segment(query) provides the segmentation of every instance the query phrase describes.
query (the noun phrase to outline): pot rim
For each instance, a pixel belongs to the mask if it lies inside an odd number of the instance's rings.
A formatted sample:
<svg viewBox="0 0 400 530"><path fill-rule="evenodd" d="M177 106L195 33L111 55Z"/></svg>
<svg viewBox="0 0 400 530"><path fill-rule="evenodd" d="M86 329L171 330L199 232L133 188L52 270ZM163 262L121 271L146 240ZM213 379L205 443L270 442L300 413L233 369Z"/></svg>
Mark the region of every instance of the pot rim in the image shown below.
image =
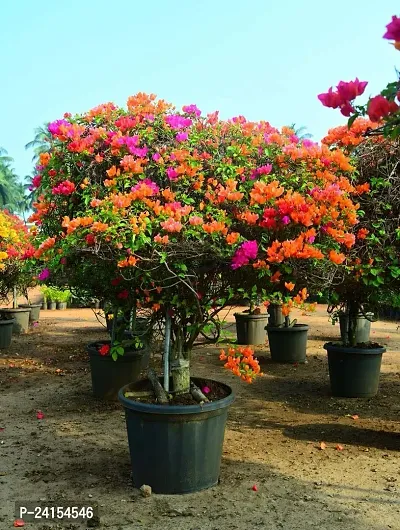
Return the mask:
<svg viewBox="0 0 400 530"><path fill-rule="evenodd" d="M15 321L15 319L0 319L0 325L2 325L13 324Z"/></svg>
<svg viewBox="0 0 400 530"><path fill-rule="evenodd" d="M98 350L97 346L106 345L111 345L111 340L104 340L102 341L98 341L92 342L86 345L86 350L89 355L95 357L99 357L103 360L111 359L113 363L118 361L114 361L110 355L101 355ZM148 348L145 344L142 348L125 352L124 355L119 357L120 358L138 356L142 356L148 352Z"/></svg>
<svg viewBox="0 0 400 530"><path fill-rule="evenodd" d="M328 342L324 344L323 348L329 353L329 351L335 352L339 352L347 354L371 355L382 354L386 352L386 347L382 346L377 347L373 348L359 348L352 346L345 346L339 343Z"/></svg>
<svg viewBox="0 0 400 530"><path fill-rule="evenodd" d="M245 312L241 312L239 313L234 313L234 317L253 319L260 319L264 318L269 319L270 316L269 315L265 313L257 314L252 314Z"/></svg>
<svg viewBox="0 0 400 530"><path fill-rule="evenodd" d="M18 307L20 308L0 308L0 313L5 313L22 312L31 312L31 308L24 308Z"/></svg>
<svg viewBox="0 0 400 530"><path fill-rule="evenodd" d="M118 398L121 403L126 409L138 412L161 415L183 415L207 413L213 411L229 407L232 404L236 397L233 389L228 385L224 383L210 379L206 379L209 381L213 381L226 388L230 391L229 395L219 400L207 403L192 405L171 405L173 406L145 403L141 403L125 397L124 393L129 389L132 383L126 385L119 390L118 394ZM199 378L194 377L190 379L196 382Z"/></svg>
<svg viewBox="0 0 400 530"><path fill-rule="evenodd" d="M305 324L293 324L295 325L289 327L281 326L276 326L278 327L272 326L267 326L264 328L268 331L279 332L291 332L304 331L308 331L309 329L309 325Z"/></svg>
<svg viewBox="0 0 400 530"><path fill-rule="evenodd" d="M41 301L41 303L27 304L18 304L18 308L30 308L41 307L42 303Z"/></svg>

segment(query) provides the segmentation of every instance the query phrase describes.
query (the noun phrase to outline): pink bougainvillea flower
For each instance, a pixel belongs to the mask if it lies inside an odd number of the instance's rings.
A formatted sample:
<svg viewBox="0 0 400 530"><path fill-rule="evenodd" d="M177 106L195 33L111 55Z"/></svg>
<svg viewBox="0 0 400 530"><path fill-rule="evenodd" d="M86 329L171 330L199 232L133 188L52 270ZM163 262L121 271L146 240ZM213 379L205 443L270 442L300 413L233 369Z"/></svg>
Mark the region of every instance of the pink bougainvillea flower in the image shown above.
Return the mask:
<svg viewBox="0 0 400 530"><path fill-rule="evenodd" d="M103 344L98 350L100 354L100 355L105 356L109 354L110 352L110 345L108 344Z"/></svg>
<svg viewBox="0 0 400 530"><path fill-rule="evenodd" d="M68 180L67 180L60 183L56 186L52 188L52 194L57 195L70 195L75 191L76 187L74 183Z"/></svg>
<svg viewBox="0 0 400 530"><path fill-rule="evenodd" d="M166 170L167 175L170 180L175 180L177 179L179 175L174 168L170 167Z"/></svg>
<svg viewBox="0 0 400 530"><path fill-rule="evenodd" d="M202 392L205 394L207 394L211 392L211 390L208 386L204 386L202 389Z"/></svg>
<svg viewBox="0 0 400 530"><path fill-rule="evenodd" d="M60 128L63 127L70 127L71 125L67 120L61 119L62 120L57 120L53 122L49 123L48 128L49 131L53 136L62 134Z"/></svg>
<svg viewBox="0 0 400 530"><path fill-rule="evenodd" d="M186 132L181 132L176 135L176 140L179 142L183 142L187 140L188 138L188 133Z"/></svg>
<svg viewBox="0 0 400 530"><path fill-rule="evenodd" d="M201 112L195 104L190 104L192 105L183 106L182 108L183 112L187 113L188 114L193 114L198 117L201 115Z"/></svg>
<svg viewBox="0 0 400 530"><path fill-rule="evenodd" d="M35 189L39 187L41 183L42 177L41 175L35 175L32 180L32 188Z"/></svg>
<svg viewBox="0 0 400 530"><path fill-rule="evenodd" d="M192 120L179 115L170 115L166 116L165 121L172 129L177 130L188 127L192 125Z"/></svg>
<svg viewBox="0 0 400 530"><path fill-rule="evenodd" d="M251 241L247 241L243 243L237 250L232 259L232 263L231 265L232 269L237 269L243 266L248 264L250 259L256 259L258 251L258 246L257 241L253 240Z"/></svg>
<svg viewBox="0 0 400 530"><path fill-rule="evenodd" d="M14 527L23 527L25 526L25 522L21 519L16 519L13 524Z"/></svg>
<svg viewBox="0 0 400 530"><path fill-rule="evenodd" d="M129 296L129 291L125 289L125 290L122 291L116 296L120 299L127 299Z"/></svg>
<svg viewBox="0 0 400 530"><path fill-rule="evenodd" d="M400 41L400 19L396 16L392 16L392 21L387 25L386 26L387 30L383 37L384 38L389 40Z"/></svg>
<svg viewBox="0 0 400 530"><path fill-rule="evenodd" d="M63 256L60 260L60 264L65 265L66 265L67 261L68 260L64 257Z"/></svg>
<svg viewBox="0 0 400 530"><path fill-rule="evenodd" d="M40 420L44 419L45 415L44 414L41 410L38 410L36 414L36 418L39 420Z"/></svg>
<svg viewBox="0 0 400 530"><path fill-rule="evenodd" d="M199 216L193 216L189 218L189 221L190 225L194 226L198 225L203 224L203 218Z"/></svg>
<svg viewBox="0 0 400 530"><path fill-rule="evenodd" d="M38 276L38 278L40 281L44 281L50 277L50 270L48 268L44 268L40 273Z"/></svg>
<svg viewBox="0 0 400 530"><path fill-rule="evenodd" d="M160 153L156 152L158 153L154 153L152 156L152 159L157 162L159 159L160 161L161 156Z"/></svg>
<svg viewBox="0 0 400 530"><path fill-rule="evenodd" d="M285 225L289 224L290 222L291 221L289 216L286 215L282 217L282 223Z"/></svg>
<svg viewBox="0 0 400 530"><path fill-rule="evenodd" d="M398 105L393 101L389 101L383 95L378 95L370 99L368 106L367 112L369 117L371 121L375 122L379 122L381 119L398 110Z"/></svg>
<svg viewBox="0 0 400 530"><path fill-rule="evenodd" d="M261 174L266 175L270 174L272 170L272 164L268 164L261 166L257 169L257 173L261 175Z"/></svg>
<svg viewBox="0 0 400 530"><path fill-rule="evenodd" d="M341 99L339 95L335 92L333 92L333 88L331 87L328 91L327 93L322 93L317 96L318 98L325 107L333 108L335 109L339 107L341 103Z"/></svg>
<svg viewBox="0 0 400 530"><path fill-rule="evenodd" d="M354 109L350 103L348 102L347 102L340 107L340 111L345 117L349 117L354 111Z"/></svg>
<svg viewBox="0 0 400 530"><path fill-rule="evenodd" d="M357 78L353 81L348 82L340 81L337 87L337 92L340 98L342 103L345 103L351 101L357 97L363 94L368 83L367 81L361 81Z"/></svg>

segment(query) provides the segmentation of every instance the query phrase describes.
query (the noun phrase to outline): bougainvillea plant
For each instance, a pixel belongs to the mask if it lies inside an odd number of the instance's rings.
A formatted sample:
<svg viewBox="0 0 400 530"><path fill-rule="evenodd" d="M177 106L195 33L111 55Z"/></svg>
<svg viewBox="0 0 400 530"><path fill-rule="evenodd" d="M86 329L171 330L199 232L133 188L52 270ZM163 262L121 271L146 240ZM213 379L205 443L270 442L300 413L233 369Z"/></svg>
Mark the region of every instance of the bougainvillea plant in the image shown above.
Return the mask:
<svg viewBox="0 0 400 530"><path fill-rule="evenodd" d="M181 111L154 96L140 93L129 98L126 110L108 102L82 115L67 115L49 125L50 139L49 152L41 155L34 182L37 199L32 219L37 225L37 259L44 261L51 278L60 275L75 284L80 282L98 294L102 290L109 301L125 308L150 308L154 317L171 322L171 365L177 381L185 373L183 388L188 386L188 361L195 338L213 315L243 292L255 286L261 294L288 293L285 283L293 284L293 294L315 282L324 285L355 240L349 230L357 221L358 195L366 190L352 185L353 168L344 153L297 137L288 127L279 131L266 122L253 123L240 116L228 121L219 121L217 112L204 116L195 105L184 106ZM183 385L176 381L176 389L181 390Z"/></svg>
<svg viewBox="0 0 400 530"><path fill-rule="evenodd" d="M348 342L354 345L357 319L358 314L368 315L370 311L375 311L395 298L400 288L400 230L399 226L400 212L400 171L399 167L400 151L400 140L386 138L382 135L365 136L366 132L380 125L359 118L349 127L338 127L330 131L322 141L333 148L344 148L351 157L356 170L357 186L369 186L370 192L360 196L359 224L354 227L355 243L348 255L345 266L337 269L335 280L331 283L330 293L333 311L343 311L349 315Z"/></svg>
<svg viewBox="0 0 400 530"><path fill-rule="evenodd" d="M32 274L27 266L27 262L33 257L34 249L30 242L30 238L28 230L23 220L5 210L0 210L0 300L4 302L8 301L8 297L15 287L19 288L25 283L27 275L32 282Z"/></svg>
<svg viewBox="0 0 400 530"><path fill-rule="evenodd" d="M356 98L364 93L368 82L366 81L360 81L357 77L354 81L346 82L341 80L334 91L332 87L325 93L319 94L318 98L324 106L336 109L339 108L341 112L344 116L349 117L349 126L359 117L364 116L368 116L373 123L381 122L379 128L371 128L368 134L382 134L391 138L396 138L400 133L400 113L399 109L400 95L400 82L399 78L395 81L388 84L384 90L379 94L369 98L365 105L356 105L354 102ZM400 50L400 18L393 16L391 21L386 27L386 31L382 38L390 40L396 50Z"/></svg>

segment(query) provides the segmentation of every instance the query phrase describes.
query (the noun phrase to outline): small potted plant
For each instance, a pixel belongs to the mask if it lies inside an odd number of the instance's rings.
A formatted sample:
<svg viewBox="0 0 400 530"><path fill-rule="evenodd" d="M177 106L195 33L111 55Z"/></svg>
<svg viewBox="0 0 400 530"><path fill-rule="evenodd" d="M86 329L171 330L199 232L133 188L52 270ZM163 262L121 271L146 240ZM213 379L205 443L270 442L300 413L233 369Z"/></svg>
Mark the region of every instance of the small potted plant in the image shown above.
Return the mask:
<svg viewBox="0 0 400 530"><path fill-rule="evenodd" d="M249 294L243 290L242 294L244 299L249 301L249 309L240 313L234 313L236 323L237 341L239 345L256 345L265 343L266 337L265 329L268 322L268 315L261 312L261 299L257 291L257 286L253 285Z"/></svg>
<svg viewBox="0 0 400 530"><path fill-rule="evenodd" d="M12 295L13 303L13 307L0 308L0 317L2 322L8 319L12 321L13 333L26 333L29 328L29 320L31 309L18 307L17 299L18 289L23 280L28 274L32 277L32 273L30 270L30 259L35 251L30 243L30 239L28 231L23 221L18 217L9 213L7 210L0 210L0 300L8 304L10 295ZM9 324L3 323L2 328L5 334L4 343L8 345L9 339Z"/></svg>
<svg viewBox="0 0 400 530"><path fill-rule="evenodd" d="M290 320L290 313L293 307L297 307L307 311L311 311L315 309L315 304L307 304L306 300L308 297L307 289L303 288L293 297L287 294L283 294L279 291L274 293L270 298L275 307L281 309L278 313L278 318L282 313L283 322L277 325L276 320L273 325L266 326L272 360L276 362L287 363L304 363L306 359L308 325L297 323L297 319ZM291 291L295 288L295 284L290 282L285 282L285 287L287 291Z"/></svg>
<svg viewBox="0 0 400 530"><path fill-rule="evenodd" d="M66 310L67 308L68 303L71 298L71 291L68 289L64 290L59 290L57 294L56 295L56 301L57 305L56 306L58 310Z"/></svg>

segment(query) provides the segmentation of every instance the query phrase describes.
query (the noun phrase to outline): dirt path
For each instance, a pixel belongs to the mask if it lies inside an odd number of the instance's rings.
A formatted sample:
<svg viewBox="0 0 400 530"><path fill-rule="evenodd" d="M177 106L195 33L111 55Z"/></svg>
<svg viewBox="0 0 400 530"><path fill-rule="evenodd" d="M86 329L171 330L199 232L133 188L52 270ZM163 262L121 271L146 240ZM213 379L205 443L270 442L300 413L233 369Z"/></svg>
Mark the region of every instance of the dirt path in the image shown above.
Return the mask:
<svg viewBox="0 0 400 530"><path fill-rule="evenodd" d="M130 467L123 411L118 404L103 404L91 397L90 376L84 346L89 342L106 336L90 310L69 310L65 312L43 312L40 324L27 335L15 339L11 348L0 353L0 530L13 528L14 500L56 500L100 503L101 529L122 530L229 530L233 529L338 530L400 530L400 358L400 335L394 322L377 322L372 325L373 340L387 344L382 370L380 394L375 398L366 400L337 399L330 396L326 356L322 344L339 333L329 322L323 307L311 316L298 314L298 319L311 325L307 364L298 366L272 364L266 350L258 350L265 376L252 385L244 385L222 367L216 348L199 345L193 358L193 374L221 380L233 386L238 394L230 413L224 447L220 485L204 492L182 496L153 495L144 499L130 484ZM68 524L27 524L25 528L73 529L78 527ZM43 410L44 420L36 420L36 410ZM320 450L320 442L326 443L326 449ZM256 483L258 491L251 490Z"/></svg>

